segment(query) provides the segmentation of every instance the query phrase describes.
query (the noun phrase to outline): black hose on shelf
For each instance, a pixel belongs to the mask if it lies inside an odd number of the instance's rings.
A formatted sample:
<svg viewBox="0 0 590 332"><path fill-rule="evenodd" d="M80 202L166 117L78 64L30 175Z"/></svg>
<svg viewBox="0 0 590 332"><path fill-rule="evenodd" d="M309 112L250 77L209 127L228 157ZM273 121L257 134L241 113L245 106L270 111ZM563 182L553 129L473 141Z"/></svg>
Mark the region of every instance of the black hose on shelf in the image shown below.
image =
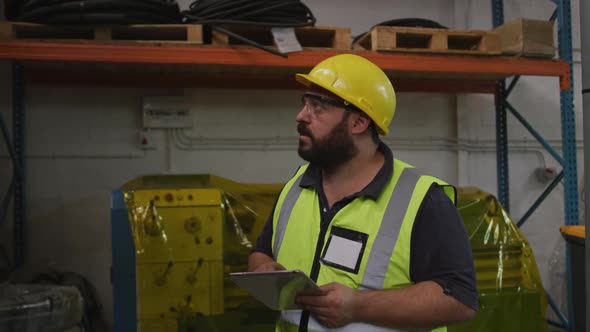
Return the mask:
<svg viewBox="0 0 590 332"><path fill-rule="evenodd" d="M257 43L245 37L228 30L219 25L228 24L240 24L279 27L296 27L311 26L315 25L316 19L310 9L299 0L197 0L190 4L189 9L182 12L183 22L188 23L202 24L209 29L224 33L250 45L264 50L273 54L286 57L287 55L265 46Z"/></svg>
<svg viewBox="0 0 590 332"><path fill-rule="evenodd" d="M12 21L18 16L20 5L21 7L21 0L4 0L4 15L7 21Z"/></svg>
<svg viewBox="0 0 590 332"><path fill-rule="evenodd" d="M276 27L292 27L313 26L316 20L309 8L299 0L197 0L190 4L189 9L182 12L184 22L203 24L247 24L264 25Z"/></svg>
<svg viewBox="0 0 590 332"><path fill-rule="evenodd" d="M287 55L274 49L258 43L231 31L228 30L221 27L219 27L213 26L211 29L228 35L229 36L237 39L250 45L268 52L273 54L287 58Z"/></svg>
<svg viewBox="0 0 590 332"><path fill-rule="evenodd" d="M408 27L436 28L441 29L449 29L442 25L437 22L431 20L419 18L404 18L402 19L394 19L382 22L375 25L367 32L358 35L353 38L353 44L366 35L369 34L372 29L377 26L385 26Z"/></svg>
<svg viewBox="0 0 590 332"><path fill-rule="evenodd" d="M86 0L82 1L76 0L27 0L19 7L18 13L12 20L17 21L50 24L152 24L181 23L181 18L179 7L175 0Z"/></svg>

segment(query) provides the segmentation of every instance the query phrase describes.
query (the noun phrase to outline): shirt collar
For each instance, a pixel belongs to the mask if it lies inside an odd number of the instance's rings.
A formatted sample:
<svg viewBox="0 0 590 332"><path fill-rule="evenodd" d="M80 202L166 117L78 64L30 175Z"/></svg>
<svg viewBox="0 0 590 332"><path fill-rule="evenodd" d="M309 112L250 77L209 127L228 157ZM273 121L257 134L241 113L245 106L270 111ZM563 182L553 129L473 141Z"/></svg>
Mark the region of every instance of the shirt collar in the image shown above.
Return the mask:
<svg viewBox="0 0 590 332"><path fill-rule="evenodd" d="M368 185L359 192L353 195L356 196L365 196L376 200L379 196L391 178L393 173L393 154L389 147L380 141L378 149L384 156L384 163L376 175ZM319 192L323 190L322 186L321 167L312 163L311 163L302 176L300 183L300 187L305 188L312 188Z"/></svg>

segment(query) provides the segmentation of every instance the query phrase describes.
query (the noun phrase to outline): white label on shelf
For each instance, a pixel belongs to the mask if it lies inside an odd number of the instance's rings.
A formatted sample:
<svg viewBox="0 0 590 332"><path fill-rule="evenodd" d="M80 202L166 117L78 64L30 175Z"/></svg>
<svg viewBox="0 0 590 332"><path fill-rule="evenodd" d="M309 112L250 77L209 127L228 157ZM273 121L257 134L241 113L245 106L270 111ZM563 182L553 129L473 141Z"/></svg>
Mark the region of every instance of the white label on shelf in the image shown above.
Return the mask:
<svg viewBox="0 0 590 332"><path fill-rule="evenodd" d="M271 29L275 43L280 52L287 53L302 51L302 47L298 41L295 32L295 28L280 28L274 27Z"/></svg>

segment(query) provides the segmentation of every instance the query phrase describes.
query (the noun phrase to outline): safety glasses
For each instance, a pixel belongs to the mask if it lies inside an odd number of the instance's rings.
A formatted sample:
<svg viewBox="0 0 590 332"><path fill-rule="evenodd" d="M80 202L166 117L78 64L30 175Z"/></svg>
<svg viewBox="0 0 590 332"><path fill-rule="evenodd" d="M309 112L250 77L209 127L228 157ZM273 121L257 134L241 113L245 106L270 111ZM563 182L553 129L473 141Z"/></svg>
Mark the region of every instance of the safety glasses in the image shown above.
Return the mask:
<svg viewBox="0 0 590 332"><path fill-rule="evenodd" d="M308 112L312 116L316 117L328 111L332 107L343 108L348 111L355 112L361 111L357 107L345 101L331 98L325 96L308 93L304 93L301 97L301 102L302 108Z"/></svg>

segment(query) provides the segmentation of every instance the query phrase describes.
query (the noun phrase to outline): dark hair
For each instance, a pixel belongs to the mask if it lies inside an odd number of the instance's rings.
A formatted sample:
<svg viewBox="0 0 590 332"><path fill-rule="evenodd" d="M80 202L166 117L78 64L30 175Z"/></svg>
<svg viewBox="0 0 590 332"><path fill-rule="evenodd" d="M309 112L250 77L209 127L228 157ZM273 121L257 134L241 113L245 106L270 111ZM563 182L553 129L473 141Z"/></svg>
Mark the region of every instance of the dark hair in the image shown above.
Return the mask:
<svg viewBox="0 0 590 332"><path fill-rule="evenodd" d="M381 141L379 137L379 133L376 125L374 121L370 120L371 121L368 127L369 132L371 136L372 141L377 145L379 145ZM352 104L350 104L345 108L350 112L345 112L345 114L355 113L359 113L363 114L368 117L366 118L371 118L363 111L359 108ZM348 115L345 116L348 117Z"/></svg>
<svg viewBox="0 0 590 332"><path fill-rule="evenodd" d="M376 126L374 122L372 120L370 125L368 129L370 132L371 138L373 142L377 145L379 145L381 141L380 140L378 131Z"/></svg>

